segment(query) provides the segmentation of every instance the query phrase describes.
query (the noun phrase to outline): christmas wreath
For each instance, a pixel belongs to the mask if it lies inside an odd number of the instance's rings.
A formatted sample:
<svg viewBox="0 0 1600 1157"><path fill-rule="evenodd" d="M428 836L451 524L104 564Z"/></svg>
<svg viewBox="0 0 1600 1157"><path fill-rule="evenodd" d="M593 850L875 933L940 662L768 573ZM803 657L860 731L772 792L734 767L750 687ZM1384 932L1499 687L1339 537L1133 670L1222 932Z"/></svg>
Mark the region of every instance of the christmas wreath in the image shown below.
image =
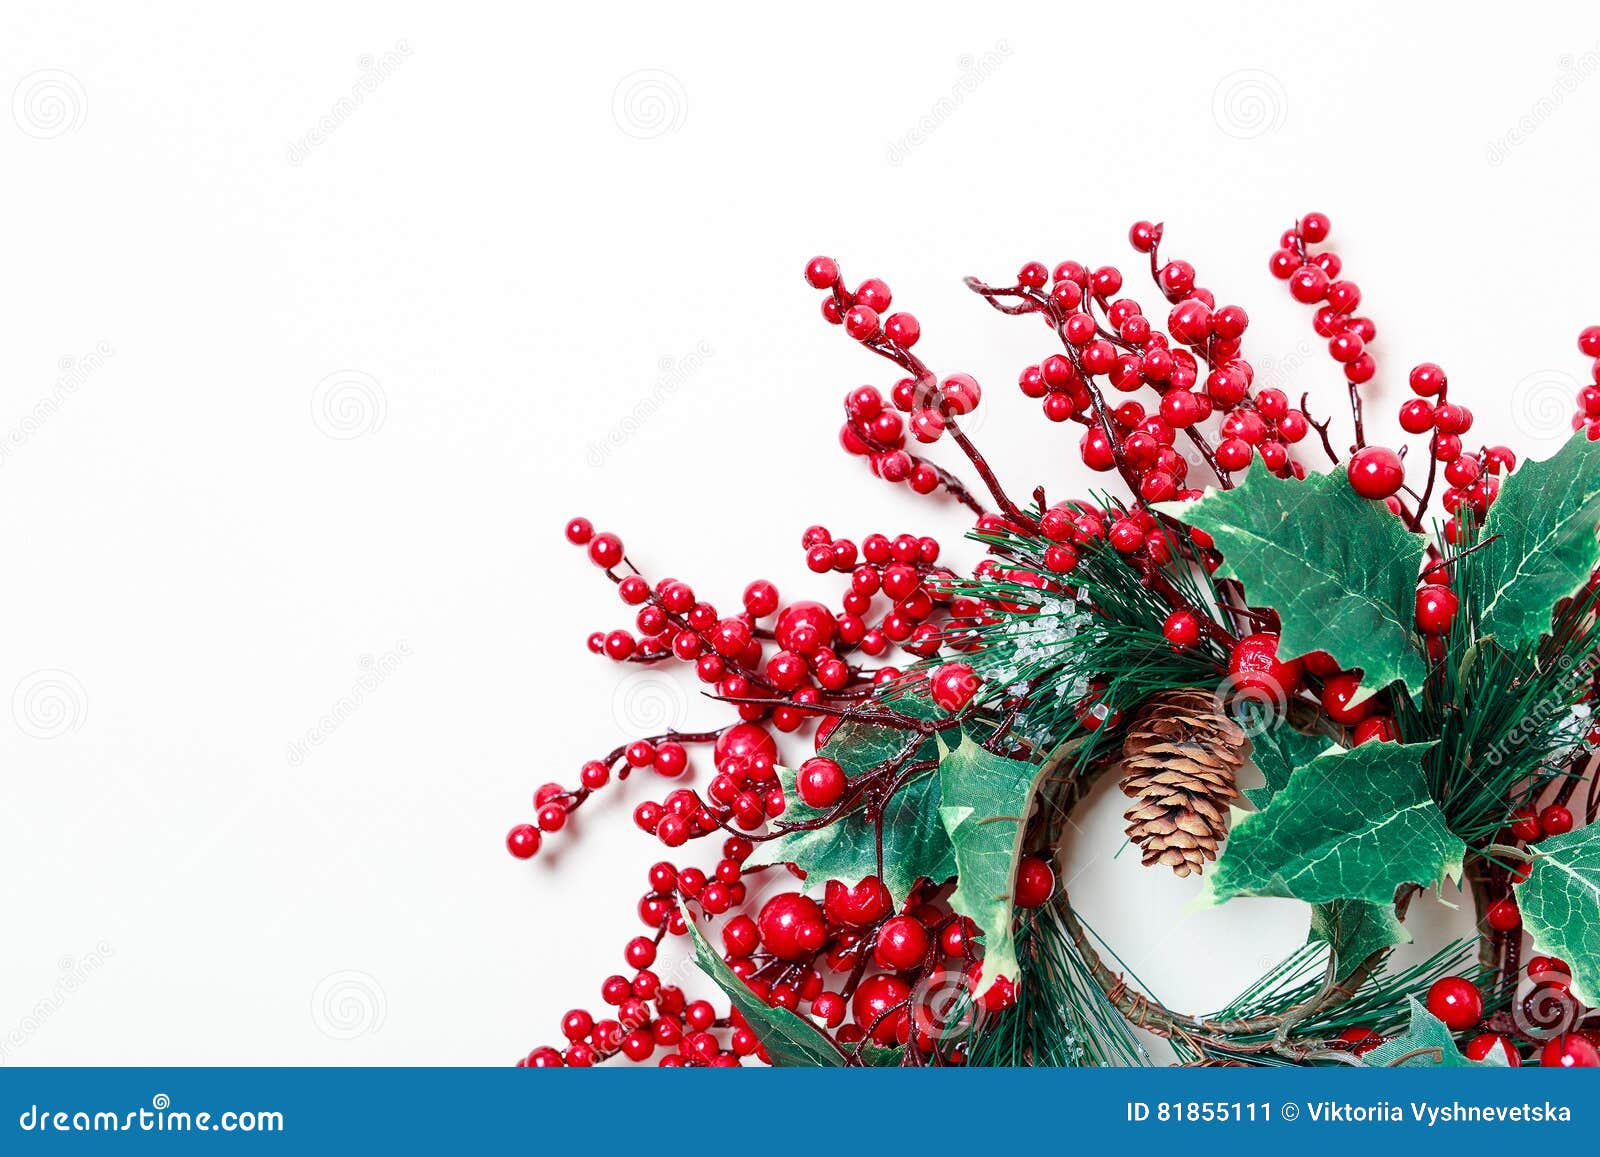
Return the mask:
<svg viewBox="0 0 1600 1157"><path fill-rule="evenodd" d="M1014 499L962 426L981 401L970 374L938 374L917 354L921 326L875 277L848 290L835 260L817 257L804 270L828 322L900 371L887 398L871 385L846 393L840 443L881 479L969 507L985 557L969 576L951 570L931 537L871 534L857 542L811 526L801 540L809 570L846 583L838 609L751 582L736 612L707 603L686 581L643 574L617 537L578 517L565 530L635 611L635 627L590 635L589 650L624 664L686 663L730 714L723 727L643 736L583 765L577 785L544 784L507 847L527 860L596 792L641 771L681 781L696 751L710 754L709 779L637 805L633 822L670 850L711 838L720 858L654 864L637 911L647 931L625 945L626 970L601 983L599 1010L574 1009L520 1065L586 1067L617 1056L669 1066L1090 1065L1152 1064L1155 1036L1185 1065L1600 1065L1600 844L1589 702L1600 670L1600 383L1581 387L1571 440L1544 462L1468 438L1474 420L1436 364L1415 366L1398 420L1404 434L1425 438L1425 466L1367 438L1361 389L1376 375L1375 328L1327 241L1328 218L1308 213L1283 235L1269 268L1304 305L1347 382L1354 443L1342 449L1308 402L1256 384L1243 351L1247 314L1199 285L1191 263L1160 257L1162 226L1140 221L1129 234L1167 307L1164 332L1124 290L1118 268L1029 262L1009 285L966 284L999 313L1042 320L1058 347L1018 378L1050 422L1076 424L1084 463L1119 478L1127 493ZM1291 896L1310 907L1307 942L1222 1009L1201 1015L1168 1008L1127 973L1056 881L1064 819L1107 772L1128 796L1127 834L1149 868L1203 876L1200 903ZM1414 899L1452 881L1470 890L1479 930L1403 967L1394 962ZM656 968L659 948L683 937L728 1003L691 999ZM923 455L939 441L955 443L981 487ZM1578 337L1600 382L1600 325ZM810 740L813 756L785 761L778 736ZM1251 763L1263 783L1240 794L1238 774Z"/></svg>

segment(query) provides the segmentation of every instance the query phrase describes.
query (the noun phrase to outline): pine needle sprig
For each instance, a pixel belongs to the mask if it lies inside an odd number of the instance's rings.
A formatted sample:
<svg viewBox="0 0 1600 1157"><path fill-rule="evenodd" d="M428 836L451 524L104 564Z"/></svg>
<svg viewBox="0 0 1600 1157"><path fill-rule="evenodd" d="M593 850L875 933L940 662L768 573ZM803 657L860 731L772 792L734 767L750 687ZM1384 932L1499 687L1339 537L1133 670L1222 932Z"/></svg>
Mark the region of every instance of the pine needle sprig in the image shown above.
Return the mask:
<svg viewBox="0 0 1600 1157"><path fill-rule="evenodd" d="M987 1025L976 1041L968 1064L987 1067L1144 1067L1154 1063L1123 1016L1100 989L1052 904L1031 912L1018 930L1018 945L1022 971L1015 1006Z"/></svg>
<svg viewBox="0 0 1600 1157"><path fill-rule="evenodd" d="M1430 789L1455 832L1474 846L1486 845L1508 823L1511 813L1543 792L1553 781L1579 774L1570 757L1589 729L1586 699L1600 663L1600 620L1595 593L1581 595L1558 613L1555 631L1538 642L1508 650L1476 628L1483 591L1475 533L1468 525L1454 564L1451 586L1461 601L1443 651L1419 697L1396 694L1396 717L1402 736L1439 737L1425 761Z"/></svg>
<svg viewBox="0 0 1600 1157"><path fill-rule="evenodd" d="M1317 1012L1294 1026L1294 1037L1309 1040L1331 1040L1344 1030L1360 1025L1382 1035L1403 1029L1410 1016L1410 998L1428 989L1434 981L1449 975L1466 976L1486 993L1486 1011L1494 1011L1505 998L1492 993L1493 970L1476 963L1477 941L1459 937L1422 962L1402 969L1391 968L1392 954L1372 970L1354 994ZM1326 944L1312 942L1298 948L1208 1020L1241 1020L1275 1014L1315 998L1327 979L1329 950ZM1237 1044L1246 1045L1272 1039L1268 1032L1232 1037Z"/></svg>

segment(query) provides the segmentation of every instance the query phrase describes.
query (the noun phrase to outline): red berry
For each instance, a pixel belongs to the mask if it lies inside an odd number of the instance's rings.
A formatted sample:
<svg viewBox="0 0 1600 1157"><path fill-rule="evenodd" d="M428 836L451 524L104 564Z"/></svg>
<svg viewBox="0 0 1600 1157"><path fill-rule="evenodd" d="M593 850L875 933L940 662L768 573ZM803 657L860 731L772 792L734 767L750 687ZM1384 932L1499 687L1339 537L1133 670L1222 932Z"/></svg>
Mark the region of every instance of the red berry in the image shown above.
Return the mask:
<svg viewBox="0 0 1600 1157"><path fill-rule="evenodd" d="M879 931L873 947L874 959L883 967L892 971L909 971L921 964L928 950L928 938L924 926L911 916L897 916L887 921Z"/></svg>
<svg viewBox="0 0 1600 1157"><path fill-rule="evenodd" d="M821 949L826 940L826 928L821 908L812 900L795 891L773 896L761 909L757 921L762 943L768 951L781 960L794 961L808 959Z"/></svg>
<svg viewBox="0 0 1600 1157"><path fill-rule="evenodd" d="M1544 1067L1600 1067L1600 1052L1590 1040L1578 1034L1568 1033L1551 1039L1542 1050L1540 1064Z"/></svg>
<svg viewBox="0 0 1600 1157"><path fill-rule="evenodd" d="M857 928L870 927L891 910L893 902L886 886L874 876L868 876L851 888L837 880L829 880L826 886L824 908L828 918L837 924Z"/></svg>
<svg viewBox="0 0 1600 1157"><path fill-rule="evenodd" d="M808 657L831 644L836 633L837 623L832 613L822 604L811 601L802 601L791 604L778 614L774 630L778 645L782 648Z"/></svg>
<svg viewBox="0 0 1600 1157"><path fill-rule="evenodd" d="M823 810L833 806L843 796L847 786L847 778L839 763L824 757L815 757L804 762L796 774L796 786L801 799L807 806L817 810Z"/></svg>
<svg viewBox="0 0 1600 1157"><path fill-rule="evenodd" d="M1543 838L1544 832L1538 814L1530 807L1522 807L1513 812L1510 830L1517 839L1526 842L1535 842Z"/></svg>
<svg viewBox="0 0 1600 1157"><path fill-rule="evenodd" d="M1447 385L1447 379L1443 370L1435 363L1422 363L1412 369L1409 376L1409 385L1413 392L1422 397L1434 397L1444 391Z"/></svg>
<svg viewBox="0 0 1600 1157"><path fill-rule="evenodd" d="M935 703L945 711L955 713L964 708L972 700L982 682L969 664L958 662L944 663L934 671L930 680L931 693Z"/></svg>
<svg viewBox="0 0 1600 1157"><path fill-rule="evenodd" d="M1513 930L1521 925L1520 911L1514 899L1507 896L1491 903L1485 913L1485 921L1493 930L1505 932Z"/></svg>
<svg viewBox="0 0 1600 1157"><path fill-rule="evenodd" d="M1558 804L1550 804L1539 813L1539 823L1543 836L1553 836L1570 832L1574 825L1574 816L1570 809Z"/></svg>
<svg viewBox="0 0 1600 1157"><path fill-rule="evenodd" d="M507 848L513 856L520 859L529 859L537 853L542 839L540 831L533 825L524 823L517 825L510 830L507 837Z"/></svg>
<svg viewBox="0 0 1600 1157"><path fill-rule="evenodd" d="M1129 237L1130 243L1137 252L1148 253L1157 248L1162 232L1161 226L1147 221L1138 221L1130 229ZM1600 327L1590 327L1596 329L1600 334Z"/></svg>
<svg viewBox="0 0 1600 1157"><path fill-rule="evenodd" d="M1520 1067L1521 1061L1518 1053L1506 1037L1493 1033L1483 1033L1470 1040L1463 1048L1463 1055L1472 1060L1481 1061L1497 1048L1501 1050L1509 1067Z"/></svg>
<svg viewBox="0 0 1600 1157"><path fill-rule="evenodd" d="M594 532L593 524L587 518L577 517L569 521L565 529L566 539L574 545L585 545L592 539Z"/></svg>
<svg viewBox="0 0 1600 1157"><path fill-rule="evenodd" d="M1448 634L1458 609L1459 599L1447 586L1428 584L1417 591L1415 599L1415 610L1418 629L1424 634L1437 636Z"/></svg>
<svg viewBox="0 0 1600 1157"><path fill-rule="evenodd" d="M1457 976L1448 976L1437 981L1430 987L1427 998L1427 1009L1453 1031L1460 1032L1471 1028L1478 1024L1483 1014L1483 1002L1481 993L1476 986L1464 978Z"/></svg>
<svg viewBox="0 0 1600 1157"><path fill-rule="evenodd" d="M1370 741L1391 742L1398 740L1398 731L1394 720L1387 716L1376 716L1367 718L1356 725L1353 737L1354 744L1359 745Z"/></svg>
<svg viewBox="0 0 1600 1157"><path fill-rule="evenodd" d="M1307 243L1318 244L1327 239L1331 229L1330 219L1324 214L1319 212L1309 212L1299 222L1299 234Z"/></svg>
<svg viewBox="0 0 1600 1157"><path fill-rule="evenodd" d="M895 975L879 974L865 978L857 989L851 1003L852 1016L856 1025L864 1031L870 1031L876 1044L889 1046L895 1044L900 1030L910 1019L905 1007L910 996L910 986Z"/></svg>
<svg viewBox="0 0 1600 1157"><path fill-rule="evenodd" d="M719 736L713 748L713 762L720 771L730 760L739 759L748 761L761 757L776 763L778 753L776 743L771 734L761 727L751 723L740 723L731 727Z"/></svg>
<svg viewBox="0 0 1600 1157"><path fill-rule="evenodd" d="M1241 693L1266 696L1274 703L1284 702L1298 690L1303 677L1303 665L1298 659L1280 662L1277 655L1279 636L1274 633L1257 633L1239 640L1230 655L1229 672L1234 689Z"/></svg>
<svg viewBox="0 0 1600 1157"><path fill-rule="evenodd" d="M593 536L588 545L588 556L594 564L606 569L614 567L622 560L624 553L623 544L618 536L609 532L603 532Z"/></svg>
<svg viewBox="0 0 1600 1157"><path fill-rule="evenodd" d="M1048 862L1037 856L1026 856L1019 862L1012 894L1013 903L1016 907L1028 909L1039 907L1047 901L1055 890L1055 875Z"/></svg>
<svg viewBox="0 0 1600 1157"><path fill-rule="evenodd" d="M1289 287L1292 296L1301 303L1312 304L1322 301L1326 296L1330 280L1326 272L1316 265L1303 265L1289 277Z"/></svg>
<svg viewBox="0 0 1600 1157"><path fill-rule="evenodd" d="M1340 724L1353 725L1362 721L1371 713L1372 699L1368 698L1353 707L1350 703L1359 690L1360 676L1354 673L1340 673L1327 678L1324 683L1321 701L1330 718Z"/></svg>
<svg viewBox="0 0 1600 1157"><path fill-rule="evenodd" d="M1195 645L1199 641L1201 634L1201 624L1197 615L1189 611L1177 611L1167 617L1163 625L1163 634L1173 649L1177 650Z"/></svg>
<svg viewBox="0 0 1600 1157"><path fill-rule="evenodd" d="M749 916L741 914L730 919L722 928L722 935L724 946L729 954L736 957L748 957L759 947L759 933L755 922Z"/></svg>
<svg viewBox="0 0 1600 1157"><path fill-rule="evenodd" d="M838 283L840 273L838 264L834 259L822 256L811 258L805 269L805 277L808 284L817 289L829 289Z"/></svg>
<svg viewBox="0 0 1600 1157"><path fill-rule="evenodd" d="M1387 447L1367 446L1355 452L1347 465L1347 475L1354 490L1365 499L1384 499L1396 494L1404 484L1404 467L1398 455Z"/></svg>

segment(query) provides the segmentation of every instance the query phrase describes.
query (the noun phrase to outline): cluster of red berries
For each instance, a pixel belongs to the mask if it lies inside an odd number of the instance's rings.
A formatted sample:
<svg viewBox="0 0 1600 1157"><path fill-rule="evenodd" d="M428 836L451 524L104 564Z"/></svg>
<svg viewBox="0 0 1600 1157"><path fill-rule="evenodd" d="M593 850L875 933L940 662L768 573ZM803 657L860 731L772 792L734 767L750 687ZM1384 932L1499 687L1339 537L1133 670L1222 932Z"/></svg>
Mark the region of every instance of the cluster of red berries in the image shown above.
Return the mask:
<svg viewBox="0 0 1600 1157"><path fill-rule="evenodd" d="M1447 976L1431 984L1426 1001L1427 1009L1453 1032L1462 1033L1485 1028L1463 1045L1463 1055L1480 1062L1498 1050L1508 1066L1519 1067L1523 1060L1511 1036L1488 1028L1484 1016L1485 1003L1482 992L1473 982L1461 976ZM1555 1034L1542 1046L1539 1059L1540 1067L1600 1067L1600 1034L1590 1031L1572 1031ZM1570 983L1570 969L1561 959L1537 956L1528 962L1527 973L1541 984L1565 989ZM1360 1056L1385 1043L1386 1038L1364 1025L1343 1030L1338 1039L1349 1044L1351 1053Z"/></svg>
<svg viewBox="0 0 1600 1157"><path fill-rule="evenodd" d="M566 1012L559 1026L566 1047L542 1046L531 1051L518 1065L533 1067L588 1067L618 1055L639 1063L658 1057L661 1067L738 1065L744 1056L765 1057L759 1041L736 1009L720 1017L709 1001L688 999L680 987L665 983L654 969L661 940L667 935L687 934L679 898L695 899L705 910L725 911L744 900L742 864L753 848L748 840L730 836L713 876L693 867L678 868L664 861L649 868L649 888L638 904L639 917L654 935L633 937L625 946L623 956L632 976L610 975L600 986L601 1003L609 1010L601 1015L579 1008Z"/></svg>
<svg viewBox="0 0 1600 1157"><path fill-rule="evenodd" d="M989 293L1017 299L1007 312L1038 312L1062 339L1064 350L1022 370L1017 381L1024 396L1040 400L1047 420L1085 425L1078 449L1085 464L1096 471L1120 470L1143 501L1159 503L1181 495L1191 464L1174 446L1183 433L1223 472L1245 469L1257 455L1274 473L1292 470L1287 447L1305 438L1310 423L1280 389L1253 391L1254 369L1240 354L1249 316L1237 305L1216 306L1215 294L1197 283L1194 265L1182 260L1158 260L1162 226L1140 221L1129 232L1134 249L1149 256L1151 275L1170 305L1165 331L1152 324L1135 298L1119 297L1124 275L1114 266L1089 267L1071 259L1051 268L1032 261L1019 270L1017 287ZM1159 398L1153 411L1132 398L1113 406L1103 401L1105 384L1121 394L1150 388ZM1217 412L1225 415L1214 451L1198 431Z"/></svg>
<svg viewBox="0 0 1600 1157"><path fill-rule="evenodd" d="M1577 412L1572 421L1573 430L1584 429L1589 440L1600 440L1600 326L1589 326L1580 332L1578 342L1580 352L1591 359L1591 382L1580 387L1577 394Z"/></svg>
<svg viewBox="0 0 1600 1157"><path fill-rule="evenodd" d="M981 387L971 375L956 372L939 381L922 375L900 379L892 388L888 405L877 387L864 385L848 392L844 398L845 422L840 431L840 444L851 454L866 457L873 474L889 482L907 484L915 493L930 494L949 478L938 466L907 451L908 437L925 446L938 442L956 417L971 413L981 401ZM867 278L852 291L845 287L837 260L820 256L808 262L804 276L811 287L828 292L821 310L828 323L842 326L850 337L868 347L893 358L906 358L921 336L920 322L909 312L888 313L893 297L887 284L879 278Z"/></svg>
<svg viewBox="0 0 1600 1157"><path fill-rule="evenodd" d="M562 830L570 812L607 783L648 767L669 780L681 777L689 768L688 744L712 744L716 772L704 799L688 787L674 790L664 800L643 802L635 809L635 823L672 848L731 824L749 832L782 813L785 803L776 778L777 746L770 733L752 724L765 721L781 732L792 732L832 703L857 701L875 687L901 677L896 666L867 669L850 661L855 654L875 659L896 645L918 657L936 654L943 633L942 615L952 605L951 572L939 566L940 544L927 536L870 534L858 544L814 525L800 539L809 570L850 575L838 612L810 599L783 604L773 583L759 578L744 588L742 613L727 615L697 597L689 583L669 577L652 584L628 564L622 540L614 533L596 531L589 519L575 518L566 526L566 537L611 578L623 603L636 608L637 635L624 629L592 633L588 649L617 661L651 663L671 658L694 665L697 677L735 705L744 723L703 734L671 734L637 739L583 765L578 787L546 783L534 795L536 822L516 825L507 835L508 850L519 859L536 855L544 834ZM880 596L890 603L876 622L869 621Z"/></svg>

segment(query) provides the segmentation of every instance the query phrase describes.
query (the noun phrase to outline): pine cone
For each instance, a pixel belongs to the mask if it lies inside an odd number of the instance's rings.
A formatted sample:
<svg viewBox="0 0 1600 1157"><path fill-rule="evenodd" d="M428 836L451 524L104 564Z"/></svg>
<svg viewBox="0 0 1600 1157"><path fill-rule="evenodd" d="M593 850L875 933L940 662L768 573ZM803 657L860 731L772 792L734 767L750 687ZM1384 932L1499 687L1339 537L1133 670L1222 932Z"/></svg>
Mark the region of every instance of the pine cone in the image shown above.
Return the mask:
<svg viewBox="0 0 1600 1157"><path fill-rule="evenodd" d="M1191 688L1155 694L1146 700L1130 723L1124 745L1122 791L1136 801L1126 812L1128 836L1143 847L1143 864L1165 863L1180 877L1202 873L1205 860L1216 860L1217 848L1229 829L1229 803L1238 796L1236 773L1249 755L1250 743L1243 730L1225 714L1221 701L1209 690Z"/></svg>

